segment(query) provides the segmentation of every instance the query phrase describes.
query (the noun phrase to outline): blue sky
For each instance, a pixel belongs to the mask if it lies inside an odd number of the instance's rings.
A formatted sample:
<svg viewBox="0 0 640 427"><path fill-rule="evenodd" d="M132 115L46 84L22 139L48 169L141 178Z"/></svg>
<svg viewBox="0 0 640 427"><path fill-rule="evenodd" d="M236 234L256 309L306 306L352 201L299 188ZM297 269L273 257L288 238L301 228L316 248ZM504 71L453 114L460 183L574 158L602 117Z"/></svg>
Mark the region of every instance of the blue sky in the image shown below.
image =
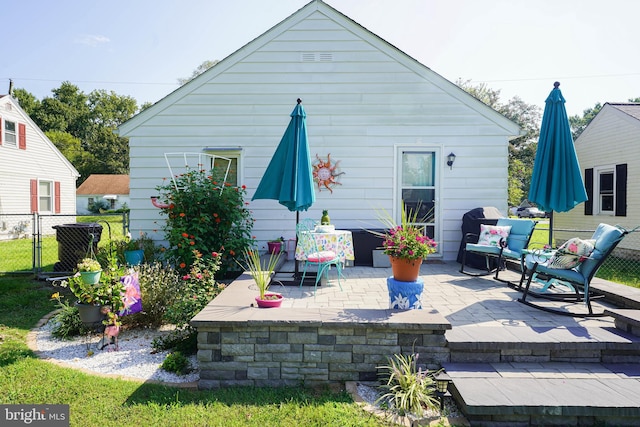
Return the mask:
<svg viewBox="0 0 640 427"><path fill-rule="evenodd" d="M500 90L503 103L517 94L527 103L542 106L555 81L559 79L569 115L578 114L599 102L619 102L640 96L640 60L635 33L640 3L634 0L441 0L325 0L332 6L452 82L459 78L477 83L485 82L492 89ZM86 92L102 89L134 97L139 103L157 101L178 87L177 79L187 77L204 61L224 58L307 4L308 0L119 0L101 1L79 0L1 0L3 40L8 40L0 66L0 93L7 93L10 77L16 87L23 88L41 99L67 79Z"/></svg>

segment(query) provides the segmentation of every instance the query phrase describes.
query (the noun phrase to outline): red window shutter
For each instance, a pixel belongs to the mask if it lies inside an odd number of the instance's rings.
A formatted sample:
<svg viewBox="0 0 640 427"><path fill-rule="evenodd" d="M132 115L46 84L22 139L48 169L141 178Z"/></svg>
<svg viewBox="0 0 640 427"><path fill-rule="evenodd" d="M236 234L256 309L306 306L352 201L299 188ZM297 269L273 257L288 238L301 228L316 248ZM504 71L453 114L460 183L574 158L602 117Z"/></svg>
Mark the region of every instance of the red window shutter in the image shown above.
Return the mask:
<svg viewBox="0 0 640 427"><path fill-rule="evenodd" d="M22 123L18 123L18 131L19 135L18 136L18 140L19 144L18 145L19 149L26 150L26 125Z"/></svg>
<svg viewBox="0 0 640 427"><path fill-rule="evenodd" d="M37 193L38 187L38 183L36 179L32 179L31 181L30 179L30 199L31 213L33 213L37 212L38 208L38 197Z"/></svg>
<svg viewBox="0 0 640 427"><path fill-rule="evenodd" d="M58 214L61 212L61 201L60 188L61 186L59 181L55 181L54 183L55 193L54 198L55 196L55 213Z"/></svg>

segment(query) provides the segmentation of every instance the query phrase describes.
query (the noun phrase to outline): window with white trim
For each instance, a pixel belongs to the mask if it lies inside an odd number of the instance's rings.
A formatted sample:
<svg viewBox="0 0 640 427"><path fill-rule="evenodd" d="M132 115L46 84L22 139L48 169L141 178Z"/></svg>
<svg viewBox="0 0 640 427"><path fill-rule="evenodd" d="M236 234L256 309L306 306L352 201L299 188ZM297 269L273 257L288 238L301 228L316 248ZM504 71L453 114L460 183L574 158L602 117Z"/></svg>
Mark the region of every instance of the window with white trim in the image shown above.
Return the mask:
<svg viewBox="0 0 640 427"><path fill-rule="evenodd" d="M596 168L595 173L596 173L597 199L598 206L596 211L602 214L606 214L613 215L615 210L615 169L611 168L601 169Z"/></svg>
<svg viewBox="0 0 640 427"><path fill-rule="evenodd" d="M17 129L16 122L11 121L7 120L4 120L3 144L4 146L16 148L17 146Z"/></svg>
<svg viewBox="0 0 640 427"><path fill-rule="evenodd" d="M217 150L214 148L209 148L205 150L206 154L214 156L211 163L210 167L216 171L224 172L229 165L229 170L225 181L233 186L238 186L238 184L241 180L240 171L241 149L231 149Z"/></svg>
<svg viewBox="0 0 640 427"><path fill-rule="evenodd" d="M38 212L53 212L54 202L54 190L53 181L46 181L42 180L38 182Z"/></svg>

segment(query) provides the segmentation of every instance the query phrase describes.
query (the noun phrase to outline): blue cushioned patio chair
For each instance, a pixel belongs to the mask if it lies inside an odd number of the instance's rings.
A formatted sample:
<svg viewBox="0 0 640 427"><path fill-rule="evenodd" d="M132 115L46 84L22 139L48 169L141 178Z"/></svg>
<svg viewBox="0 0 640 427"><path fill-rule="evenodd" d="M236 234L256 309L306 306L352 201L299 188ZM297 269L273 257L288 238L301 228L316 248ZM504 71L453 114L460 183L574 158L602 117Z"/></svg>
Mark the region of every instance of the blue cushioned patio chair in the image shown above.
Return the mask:
<svg viewBox="0 0 640 427"><path fill-rule="evenodd" d="M311 234L314 230L315 226L315 222L311 220L307 219L300 222L297 227L298 246L301 247L305 257L305 261L300 287L303 285L307 271L308 266L313 265L317 266L317 273L314 286L314 297L318 283L324 273L328 283L328 272L332 266L336 266L338 283L341 291L342 289L340 278L342 275L342 262L336 253L332 251L321 251L315 237Z"/></svg>
<svg viewBox="0 0 640 427"><path fill-rule="evenodd" d="M591 237L595 242L593 252L582 262L574 268L568 269L551 268L546 265L549 261L549 256L540 257L535 254L529 254L524 257L525 270L522 276L521 285L525 279L526 283L522 296L518 301L535 308L562 315L566 315L574 317L592 317L604 316L604 313L594 313L590 301L595 297L589 288L592 279L600 267L628 232L624 228L601 223ZM526 299L531 296L553 301L561 301L578 303L584 301L589 313L575 313L565 310L539 305ZM537 279L541 279L541 283L546 291L533 292L530 287ZM558 291L561 285L565 287L568 291ZM547 286L549 282L553 284L551 287Z"/></svg>
<svg viewBox="0 0 640 427"><path fill-rule="evenodd" d="M474 243L467 243L463 249L461 266L459 271L465 274L473 276L480 276L489 275L495 273L494 279L508 284L513 287L518 286L510 282L499 278L499 272L504 269L505 261L509 260L519 262L523 269L522 251L527 248L535 227L536 222L530 219L521 219L501 218L497 221L496 226L510 226L511 228L506 242L501 240L499 245L495 246L485 245ZM465 271L466 253L471 253L486 257L486 272L478 273ZM465 237L465 242L477 241L478 236L472 233L468 233ZM492 267L491 260L493 260L495 267Z"/></svg>

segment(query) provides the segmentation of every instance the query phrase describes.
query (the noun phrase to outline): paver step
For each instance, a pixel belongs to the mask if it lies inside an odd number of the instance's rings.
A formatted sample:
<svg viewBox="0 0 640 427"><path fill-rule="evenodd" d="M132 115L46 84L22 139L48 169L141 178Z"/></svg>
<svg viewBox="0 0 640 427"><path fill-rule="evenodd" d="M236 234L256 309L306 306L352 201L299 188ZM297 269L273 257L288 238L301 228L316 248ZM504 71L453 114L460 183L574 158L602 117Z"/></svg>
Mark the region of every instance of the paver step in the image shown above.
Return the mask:
<svg viewBox="0 0 640 427"><path fill-rule="evenodd" d="M640 338L628 332L616 328L590 327L577 326L573 327L540 327L518 326L509 328L494 326L456 326L445 334L450 353L450 362L469 363L477 362L486 363L511 362L559 362L610 363L640 363Z"/></svg>
<svg viewBox="0 0 640 427"><path fill-rule="evenodd" d="M640 310L636 309L605 309L605 314L610 316L615 319L615 324L616 328L617 328L637 336L640 336Z"/></svg>
<svg viewBox="0 0 640 427"><path fill-rule="evenodd" d="M453 381L449 389L460 408L473 426L586 425L605 425L634 426L640 425L640 367L635 364L566 363L551 362L547 363L448 363L443 366Z"/></svg>

